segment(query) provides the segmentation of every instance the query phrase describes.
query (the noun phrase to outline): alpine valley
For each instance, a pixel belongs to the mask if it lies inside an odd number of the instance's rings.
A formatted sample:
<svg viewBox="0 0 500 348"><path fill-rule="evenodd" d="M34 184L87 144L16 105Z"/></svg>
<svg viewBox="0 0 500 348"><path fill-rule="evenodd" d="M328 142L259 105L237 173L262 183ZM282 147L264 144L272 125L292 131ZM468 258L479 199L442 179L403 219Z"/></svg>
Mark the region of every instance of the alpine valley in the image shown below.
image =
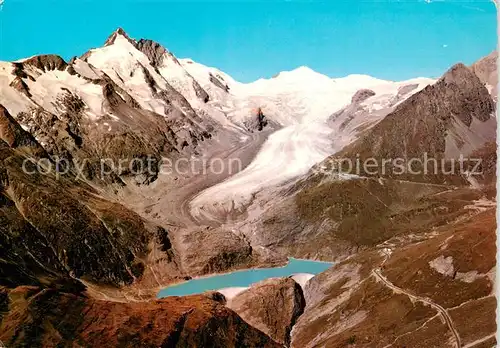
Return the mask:
<svg viewBox="0 0 500 348"><path fill-rule="evenodd" d="M0 341L6 347L471 347L495 347L495 285L497 52L467 66L458 62L436 79L419 77L396 83L360 74L331 79L304 66L250 83L240 83L224 72L189 59L179 59L159 43L146 39L134 40L119 28L100 46L68 61L56 55L40 55L12 62L0 62ZM196 295L156 298L161 289L193 278L248 269L283 267L289 258L333 262L332 266L319 274L265 279L237 291L211 291ZM396 173L393 163L376 172L365 169L356 172L335 166L339 158L355 161L420 158L424 153L448 171Z"/></svg>

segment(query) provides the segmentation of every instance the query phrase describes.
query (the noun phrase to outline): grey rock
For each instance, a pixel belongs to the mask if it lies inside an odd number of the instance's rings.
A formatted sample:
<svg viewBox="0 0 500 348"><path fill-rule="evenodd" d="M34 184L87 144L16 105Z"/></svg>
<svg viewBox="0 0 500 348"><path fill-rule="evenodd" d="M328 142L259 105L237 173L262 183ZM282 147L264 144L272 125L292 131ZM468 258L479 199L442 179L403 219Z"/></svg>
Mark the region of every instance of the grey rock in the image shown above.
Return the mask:
<svg viewBox="0 0 500 348"><path fill-rule="evenodd" d="M299 284L290 278L272 278L252 285L249 289L242 292L229 301L229 307L239 314L244 320L268 335L277 342L289 347L290 341L290 333L293 326L299 317L303 313L305 306L305 301L303 292Z"/></svg>
<svg viewBox="0 0 500 348"><path fill-rule="evenodd" d="M373 96L376 94L373 90L367 89L360 89L362 90L358 90L354 95L351 100L351 103L360 103L372 96Z"/></svg>

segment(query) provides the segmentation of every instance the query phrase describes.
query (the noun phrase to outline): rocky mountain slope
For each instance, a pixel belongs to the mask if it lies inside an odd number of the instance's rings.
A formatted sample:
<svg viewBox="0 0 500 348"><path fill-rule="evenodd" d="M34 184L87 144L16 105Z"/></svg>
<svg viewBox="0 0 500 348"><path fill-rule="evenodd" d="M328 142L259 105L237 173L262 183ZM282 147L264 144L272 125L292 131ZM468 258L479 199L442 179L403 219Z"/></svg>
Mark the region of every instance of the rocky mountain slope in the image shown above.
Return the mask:
<svg viewBox="0 0 500 348"><path fill-rule="evenodd" d="M465 158L473 151L485 143L495 139L496 119L494 115L494 103L488 91L482 84L479 78L469 69L461 64L457 64L448 71L433 85L426 88L398 106L395 110L360 139L343 149L337 156L352 158L358 155L363 160L369 157L390 159L397 158L409 159L421 157L424 153L437 160L454 158L458 159L461 153Z"/></svg>
<svg viewBox="0 0 500 348"><path fill-rule="evenodd" d="M125 303L95 300L84 295L25 286L10 290L0 289L0 320L0 340L7 346L51 347L55 346L68 347L76 346L85 347L235 347L281 347L261 332L245 323L240 317L223 305L202 295L182 298L172 298L148 302L138 302Z"/></svg>
<svg viewBox="0 0 500 348"><path fill-rule="evenodd" d="M303 67L244 85L221 71L187 59L178 59L159 43L146 39L134 40L118 28L103 45L67 62L57 55L41 55L13 62L0 62L0 341L10 346L187 346L270 347L288 345L299 347L392 346L470 346L494 343L493 296L496 156L495 53L468 67L457 63L438 80L419 78L401 82L385 81L360 74L332 79ZM293 279L271 279L255 285L226 302L219 293L152 301L159 288L191 277L243 268L282 265L288 256L339 261L334 267L299 286ZM444 161L446 169L458 166L451 161L463 153L467 172L428 174L407 174L355 172L334 166L338 158L360 159L413 158L424 153ZM199 169L212 169L211 159L219 159L224 165L237 158L243 165L236 171L199 173ZM184 167L164 173L167 162L185 162ZM475 159L480 159L481 175L470 175Z"/></svg>
<svg viewBox="0 0 500 348"><path fill-rule="evenodd" d="M4 108L0 108L1 137L0 142L1 213L2 263L0 269L0 284L8 286L49 284L52 278L79 278L98 283L118 286L130 283L154 271L145 265L145 261L155 248L161 249L163 272L169 280L180 276L167 231L161 227L150 223L118 203L106 199L93 187L79 180L70 171L66 176L49 170L57 165L50 160L40 144L13 119ZM24 274L22 280L14 274Z"/></svg>
<svg viewBox="0 0 500 348"><path fill-rule="evenodd" d="M395 240L385 243L375 250L360 253L312 279L306 287L305 292L307 306L293 331L292 347L316 347L320 346L337 347L353 346L360 347L458 347L493 347L495 343L495 316L496 300L493 293L495 262L495 208L489 208L471 218L436 229L429 236L418 243L408 240L402 243Z"/></svg>
<svg viewBox="0 0 500 348"><path fill-rule="evenodd" d="M144 167L147 158L151 158L153 163L151 173L136 169L137 175L142 175L142 181L154 180L158 171L157 167L162 156L172 156L183 151L192 151L201 142L210 138L214 127L208 122L201 119L182 95L178 92L160 75L156 73L145 54L135 48L122 31L117 31L107 42L107 46L87 52L82 58L74 58L69 64L56 55L37 56L17 62L1 64L1 104L43 145L52 157L62 158L85 169L85 176L93 180L99 173L100 159L105 158L114 161L123 160L122 168L109 168L113 176L111 181L119 181L117 176L130 174L130 168ZM138 164L129 163L133 159L138 159ZM129 60L123 60L121 56L126 56ZM116 67L115 63L124 64Z"/></svg>
<svg viewBox="0 0 500 348"><path fill-rule="evenodd" d="M490 92L494 100L497 101L498 89L498 75L497 64L498 52L495 50L487 56L482 58L476 62L471 66L471 69L485 85Z"/></svg>
<svg viewBox="0 0 500 348"><path fill-rule="evenodd" d="M494 309L496 305L493 289L495 266L495 180L496 152L495 139L496 123L494 99L474 72L462 65L455 65L438 81L391 108L385 117L367 127L351 128L361 135L341 151L318 165L307 175L278 189L261 192L249 208L249 218L239 226L253 242L295 257L341 260L353 255L321 275L314 277L305 287L306 308L292 332L292 346L300 347L391 346L419 347L494 346L496 329ZM458 161L460 153L478 163L481 174L472 176L466 172L471 169L469 160L463 161L466 171L421 175L394 175L392 171L374 173L345 171L333 167L337 158L405 158L420 157L425 152L444 162L448 170L453 167L452 158ZM342 122L347 128L352 120L371 112L357 105L374 96L371 91L363 90L353 97L352 104L333 115L330 122Z"/></svg>

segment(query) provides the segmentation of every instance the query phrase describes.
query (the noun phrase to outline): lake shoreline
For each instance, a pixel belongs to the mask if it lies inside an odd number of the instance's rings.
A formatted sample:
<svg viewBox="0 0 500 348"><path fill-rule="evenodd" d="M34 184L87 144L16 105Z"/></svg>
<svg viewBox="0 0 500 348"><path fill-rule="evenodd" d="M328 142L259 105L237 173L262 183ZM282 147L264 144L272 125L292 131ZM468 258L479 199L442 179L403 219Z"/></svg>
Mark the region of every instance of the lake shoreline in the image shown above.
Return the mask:
<svg viewBox="0 0 500 348"><path fill-rule="evenodd" d="M162 289L158 292L156 297L159 299L172 296L185 296L199 294L209 291L216 291L226 289L248 287L257 282L271 278L288 277L300 274L309 274L313 276L324 271L334 265L334 263L325 261L319 261L307 259L300 259L289 257L287 263L282 266L263 268L257 267L207 275L192 278L183 282L172 284ZM247 277L241 278L244 274ZM220 281L220 284L215 282Z"/></svg>

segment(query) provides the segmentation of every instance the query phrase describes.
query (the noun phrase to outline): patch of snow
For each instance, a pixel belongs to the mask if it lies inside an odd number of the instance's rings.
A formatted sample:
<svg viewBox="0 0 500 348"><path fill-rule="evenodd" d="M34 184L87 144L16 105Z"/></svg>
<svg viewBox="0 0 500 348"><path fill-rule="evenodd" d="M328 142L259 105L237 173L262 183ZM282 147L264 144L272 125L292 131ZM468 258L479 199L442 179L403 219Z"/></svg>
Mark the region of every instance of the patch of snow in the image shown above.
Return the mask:
<svg viewBox="0 0 500 348"><path fill-rule="evenodd" d="M314 274L304 273L299 273L291 276L291 278L295 281L304 289L309 280L313 278L314 276Z"/></svg>
<svg viewBox="0 0 500 348"><path fill-rule="evenodd" d="M442 254L440 256L433 260L429 262L429 266L437 272L446 276L451 276L451 278L454 274L453 257L449 256L445 258Z"/></svg>
<svg viewBox="0 0 500 348"><path fill-rule="evenodd" d="M480 278L484 277L480 275L479 274L478 272L474 270L475 271L470 271L465 273L459 272L457 272L456 277L456 279L466 283L472 283L479 278Z"/></svg>
<svg viewBox="0 0 500 348"><path fill-rule="evenodd" d="M448 133L445 139L445 158L458 158L460 155L467 156L487 142L495 139L496 135L497 123L496 117L491 117L487 120L483 122L473 117L470 126L465 125L465 124L455 116L452 118L453 128Z"/></svg>
<svg viewBox="0 0 500 348"><path fill-rule="evenodd" d="M237 295L250 288L248 287L227 287L229 288L225 288L217 290L216 291L222 294L228 301L232 299Z"/></svg>

